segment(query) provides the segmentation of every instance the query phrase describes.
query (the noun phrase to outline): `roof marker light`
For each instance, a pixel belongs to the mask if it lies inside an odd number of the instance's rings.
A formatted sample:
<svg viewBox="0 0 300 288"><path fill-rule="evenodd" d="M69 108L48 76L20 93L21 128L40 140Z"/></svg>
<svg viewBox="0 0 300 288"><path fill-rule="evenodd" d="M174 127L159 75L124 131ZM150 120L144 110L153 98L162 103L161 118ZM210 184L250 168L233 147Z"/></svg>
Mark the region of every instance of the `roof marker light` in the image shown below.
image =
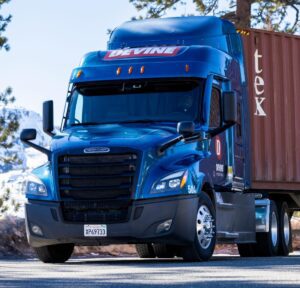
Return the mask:
<svg viewBox="0 0 300 288"><path fill-rule="evenodd" d="M190 68L188 64L186 64L185 67L185 71L188 72L189 72Z"/></svg>
<svg viewBox="0 0 300 288"><path fill-rule="evenodd" d="M131 65L128 70L128 74L132 74L133 70L133 67Z"/></svg>
<svg viewBox="0 0 300 288"><path fill-rule="evenodd" d="M116 74L119 75L121 74L121 69L122 71L121 67L118 67L116 71Z"/></svg>
<svg viewBox="0 0 300 288"><path fill-rule="evenodd" d="M145 70L145 67L143 66L141 66L140 71L141 74L144 74Z"/></svg>
<svg viewBox="0 0 300 288"><path fill-rule="evenodd" d="M236 32L242 35L249 36L250 34L250 32L246 30L241 29L237 29Z"/></svg>

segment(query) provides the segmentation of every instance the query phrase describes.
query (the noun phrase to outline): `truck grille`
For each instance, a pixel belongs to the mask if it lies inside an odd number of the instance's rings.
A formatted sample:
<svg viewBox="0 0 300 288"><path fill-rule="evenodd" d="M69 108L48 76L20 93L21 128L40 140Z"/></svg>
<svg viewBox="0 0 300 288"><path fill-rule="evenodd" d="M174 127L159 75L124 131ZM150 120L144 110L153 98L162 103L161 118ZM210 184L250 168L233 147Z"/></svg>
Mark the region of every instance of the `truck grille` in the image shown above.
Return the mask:
<svg viewBox="0 0 300 288"><path fill-rule="evenodd" d="M97 221L103 223L119 222L126 221L128 217L128 213L131 201L131 196L133 189L133 184L136 170L137 158L136 154L130 153L125 154L93 155L63 155L58 158L58 180L60 195L63 200L62 207L63 216L66 221L77 222L93 222Z"/></svg>

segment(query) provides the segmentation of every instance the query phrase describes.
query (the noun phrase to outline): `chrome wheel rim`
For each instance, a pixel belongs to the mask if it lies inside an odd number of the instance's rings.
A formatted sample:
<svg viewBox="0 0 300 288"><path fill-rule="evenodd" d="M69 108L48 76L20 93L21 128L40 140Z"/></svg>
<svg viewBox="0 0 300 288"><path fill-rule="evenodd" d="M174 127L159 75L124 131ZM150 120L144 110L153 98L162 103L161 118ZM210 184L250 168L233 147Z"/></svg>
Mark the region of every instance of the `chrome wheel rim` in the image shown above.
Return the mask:
<svg viewBox="0 0 300 288"><path fill-rule="evenodd" d="M198 210L196 224L196 229L198 241L199 245L204 249L207 249L210 245L214 236L214 220L210 211L206 205L201 205Z"/></svg>
<svg viewBox="0 0 300 288"><path fill-rule="evenodd" d="M289 217L287 213L286 212L284 213L283 226L284 240L287 247L289 245L290 237L290 228Z"/></svg>
<svg viewBox="0 0 300 288"><path fill-rule="evenodd" d="M271 226L271 231L272 243L274 247L277 245L278 237L278 225L277 218L275 212L272 213Z"/></svg>

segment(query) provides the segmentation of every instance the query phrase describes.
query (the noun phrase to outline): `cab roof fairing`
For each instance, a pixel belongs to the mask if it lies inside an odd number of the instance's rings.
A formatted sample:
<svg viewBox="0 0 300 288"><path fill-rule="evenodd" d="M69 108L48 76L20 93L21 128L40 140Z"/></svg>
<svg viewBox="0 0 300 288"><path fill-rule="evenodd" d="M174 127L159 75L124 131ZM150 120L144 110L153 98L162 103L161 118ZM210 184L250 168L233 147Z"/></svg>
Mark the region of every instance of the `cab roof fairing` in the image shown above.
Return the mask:
<svg viewBox="0 0 300 288"><path fill-rule="evenodd" d="M166 78L186 77L205 78L210 74L214 74L227 78L231 73L229 70L231 69L234 61L232 57L226 53L214 48L207 46L191 46L189 47L181 47L182 51L175 56L169 57L144 57L128 58L109 60L103 60L108 51L91 52L85 55L81 62L81 66L73 70L70 81L72 83L78 83L100 81L127 80L133 79ZM141 65L145 67L145 72L141 75L140 70ZM128 70L131 65L134 71L129 75ZM119 66L122 71L118 76L116 72ZM185 72L185 65L189 65L189 71ZM81 75L77 77L79 71L82 71Z"/></svg>
<svg viewBox="0 0 300 288"><path fill-rule="evenodd" d="M233 24L229 21L212 16L191 16L189 17L178 17L154 19L149 19L126 22L113 30L108 43L108 49L118 49L126 47L134 47L172 45L209 45L222 50L228 53L228 46L226 40L226 35L236 33L236 30ZM208 41L213 38L218 38L218 41Z"/></svg>

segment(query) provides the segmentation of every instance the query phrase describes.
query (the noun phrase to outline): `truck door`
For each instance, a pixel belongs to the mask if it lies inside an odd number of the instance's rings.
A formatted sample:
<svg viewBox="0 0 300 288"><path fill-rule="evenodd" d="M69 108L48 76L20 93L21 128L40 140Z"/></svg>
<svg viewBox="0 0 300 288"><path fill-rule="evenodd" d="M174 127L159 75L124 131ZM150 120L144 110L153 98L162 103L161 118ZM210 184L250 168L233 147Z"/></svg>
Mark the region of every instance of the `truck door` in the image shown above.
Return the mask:
<svg viewBox="0 0 300 288"><path fill-rule="evenodd" d="M213 163L211 176L215 185L222 186L226 186L227 176L228 156L228 152L226 132L223 132L212 138L211 148L212 156L210 159L210 162ZM221 92L220 87L213 86L211 94L210 109L209 125L209 129L212 130L220 126L221 120L221 108L222 110Z"/></svg>
<svg viewBox="0 0 300 288"><path fill-rule="evenodd" d="M255 233L254 199L253 195L244 194L243 191L238 192L226 189L230 179L227 174L230 172L229 167L233 165L233 185L242 191L244 184L244 154L242 134L242 115L240 95L238 93L238 104L237 102L238 123L232 128L212 138L212 145L211 149L212 155L209 159L210 163L215 163L215 168L211 175L213 180L216 194L216 205L218 238L222 241L234 241L255 240ZM211 99L209 128L212 129L220 124L220 113L221 109L220 104L221 91L216 87L212 87ZM223 189L218 191L218 188Z"/></svg>

